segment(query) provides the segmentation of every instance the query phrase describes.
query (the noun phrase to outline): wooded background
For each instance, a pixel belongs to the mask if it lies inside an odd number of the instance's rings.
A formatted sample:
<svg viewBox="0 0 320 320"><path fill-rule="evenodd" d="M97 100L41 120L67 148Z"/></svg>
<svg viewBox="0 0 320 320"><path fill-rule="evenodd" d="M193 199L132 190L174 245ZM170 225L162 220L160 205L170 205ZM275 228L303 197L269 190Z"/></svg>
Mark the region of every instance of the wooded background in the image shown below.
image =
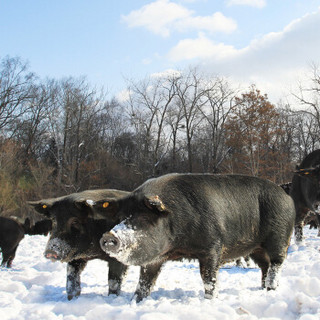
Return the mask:
<svg viewBox="0 0 320 320"><path fill-rule="evenodd" d="M39 79L21 58L6 56L0 62L0 215L25 216L30 210L25 201L59 196L88 189L109 188L132 190L148 178L171 172L239 173L263 177L278 183L291 181L294 169L308 153L320 147L319 135L320 123L320 75L318 67L314 64L310 66L310 77L308 82L297 85L296 92L290 92L296 103L292 106L286 102L270 103L267 94L261 92L254 84L245 92L241 91L222 77L202 75L197 68L190 68L172 74L138 80L127 80L127 99L108 98L107 93L90 85L85 78Z"/></svg>

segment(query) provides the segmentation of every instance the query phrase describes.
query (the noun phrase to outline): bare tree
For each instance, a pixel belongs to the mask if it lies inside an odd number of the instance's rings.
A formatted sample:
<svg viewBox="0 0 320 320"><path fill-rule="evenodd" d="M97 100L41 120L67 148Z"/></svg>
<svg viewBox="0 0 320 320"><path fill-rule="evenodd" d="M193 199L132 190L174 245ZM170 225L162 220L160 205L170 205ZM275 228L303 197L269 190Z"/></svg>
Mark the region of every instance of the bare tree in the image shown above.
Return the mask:
<svg viewBox="0 0 320 320"><path fill-rule="evenodd" d="M181 113L183 117L186 140L187 151L188 157L188 171L193 173L193 158L192 141L197 128L201 123L203 119L203 115L200 110L206 105L208 101L208 97L207 93L208 89L206 86L205 79L199 75L197 68L190 68L188 71L181 73L180 77L177 78L175 82L175 88L177 99L177 105L181 107Z"/></svg>
<svg viewBox="0 0 320 320"><path fill-rule="evenodd" d="M26 156L31 155L37 158L40 157L44 150L44 146L48 138L48 116L53 109L49 103L50 99L50 86L44 83L33 87L32 97L25 104L27 107L25 112L8 126L9 129L10 127L11 137L21 142L21 146L25 151Z"/></svg>
<svg viewBox="0 0 320 320"><path fill-rule="evenodd" d="M33 87L34 85L35 75L28 71L28 65L19 58L11 58L7 56L1 60L0 79L0 130L4 130L10 124L24 114L30 106L27 102L33 97L34 92Z"/></svg>
<svg viewBox="0 0 320 320"><path fill-rule="evenodd" d="M297 111L297 114L304 115L301 117L298 116L301 136L301 148L305 150L304 152L307 153L313 151L316 147L318 148L320 144L319 134L320 128L320 70L319 66L312 62L309 81L305 81L305 83L300 83L299 86L298 93L293 93L293 95L304 109Z"/></svg>
<svg viewBox="0 0 320 320"><path fill-rule="evenodd" d="M76 79L72 78L68 78L57 82L52 82L52 103L53 109L49 116L51 135L55 142L56 146L56 157L58 165L58 180L65 185L68 190L77 191L80 187L79 173L81 162L92 152L98 141L97 136L98 129L92 124L96 122L96 117L103 108L103 100L96 90L90 87L85 78Z"/></svg>
<svg viewBox="0 0 320 320"><path fill-rule="evenodd" d="M157 174L157 169L161 161L165 154L168 141L168 137L164 128L166 124L165 118L166 120L167 113L175 95L175 87L170 75L163 77L155 77L147 78L139 82L135 82L131 81L129 86L130 98L128 102L130 110L131 122L135 128L136 136L140 138L139 143L142 157L139 162L145 164L139 167L146 169L145 165L148 165L150 172L149 174L153 176Z"/></svg>
<svg viewBox="0 0 320 320"><path fill-rule="evenodd" d="M225 124L228 117L233 111L236 106L233 102L236 93L225 79L216 77L206 82L206 86L205 95L207 98L206 104L202 105L200 110L205 120L207 126L207 130L201 130L208 138L208 144L207 149L209 155L207 171L213 172L217 172L220 165L227 155L229 149L226 145L225 140Z"/></svg>
<svg viewBox="0 0 320 320"><path fill-rule="evenodd" d="M317 120L320 124L320 71L319 66L314 63L311 66L311 74L309 79L309 83L300 83L299 88L299 93L297 94L293 93L293 95L300 103L300 104L306 108L305 112L310 112Z"/></svg>
<svg viewBox="0 0 320 320"><path fill-rule="evenodd" d="M170 106L167 113L166 122L170 130L169 143L171 144L171 148L170 167L170 171L181 171L181 162L178 166L178 155L181 145L179 148L179 137L178 135L181 130L185 129L185 125L183 121L183 110L179 102L180 101L176 99L174 104Z"/></svg>

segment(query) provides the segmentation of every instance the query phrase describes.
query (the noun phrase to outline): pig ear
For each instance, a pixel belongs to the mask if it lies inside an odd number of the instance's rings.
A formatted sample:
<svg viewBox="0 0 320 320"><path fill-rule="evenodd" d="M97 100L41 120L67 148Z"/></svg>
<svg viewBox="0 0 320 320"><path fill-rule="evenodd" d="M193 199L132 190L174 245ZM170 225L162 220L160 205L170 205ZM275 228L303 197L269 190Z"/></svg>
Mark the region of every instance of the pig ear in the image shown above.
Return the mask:
<svg viewBox="0 0 320 320"><path fill-rule="evenodd" d="M80 199L74 200L74 204L77 209L79 210L78 214L83 217L88 217L93 215L92 213L92 209L87 203L86 199L82 198Z"/></svg>
<svg viewBox="0 0 320 320"><path fill-rule="evenodd" d="M167 213L169 212L158 195L154 196L145 196L144 200L144 204L150 209L159 213Z"/></svg>
<svg viewBox="0 0 320 320"><path fill-rule="evenodd" d="M51 203L41 200L37 201L30 201L26 202L32 207L39 213L45 216L50 218L50 210L52 206L52 203Z"/></svg>
<svg viewBox="0 0 320 320"><path fill-rule="evenodd" d="M90 206L87 204L87 200L85 199L78 199L80 200L76 200L75 199L74 204L77 208L81 210L84 209L86 209Z"/></svg>
<svg viewBox="0 0 320 320"><path fill-rule="evenodd" d="M108 199L104 199L96 201L95 200L87 199L85 200L86 206L91 208L91 213L94 218L105 218L109 217L114 214L118 211L119 205L118 201L115 200L117 199L109 198Z"/></svg>

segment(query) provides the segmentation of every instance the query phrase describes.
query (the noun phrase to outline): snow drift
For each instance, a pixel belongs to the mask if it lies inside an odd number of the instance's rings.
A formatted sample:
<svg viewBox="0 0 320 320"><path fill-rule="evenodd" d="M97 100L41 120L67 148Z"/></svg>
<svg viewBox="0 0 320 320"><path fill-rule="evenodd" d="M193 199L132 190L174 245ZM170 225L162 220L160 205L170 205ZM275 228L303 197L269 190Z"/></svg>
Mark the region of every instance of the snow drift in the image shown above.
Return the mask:
<svg viewBox="0 0 320 320"><path fill-rule="evenodd" d="M139 267L131 267L122 288L121 296L108 296L107 263L99 260L90 261L82 274L82 293L78 299L68 301L65 289L66 279L66 263L54 263L44 258L43 253L47 239L43 236L26 236L20 244L12 269L0 268L0 320L42 320L46 319L53 320L98 320L102 319L147 320L176 320L231 319L252 320L256 319L309 320L320 319L320 240L317 236L317 230L309 230L306 226L304 230L306 237L305 245L298 247L292 242L282 270L279 289L268 292L260 288L260 270L256 268L240 268L229 264L219 270L219 296L213 300L204 299L203 285L199 272L199 267L197 261L169 262L164 266L154 289L149 297L138 304L131 300L137 284L139 275Z"/></svg>

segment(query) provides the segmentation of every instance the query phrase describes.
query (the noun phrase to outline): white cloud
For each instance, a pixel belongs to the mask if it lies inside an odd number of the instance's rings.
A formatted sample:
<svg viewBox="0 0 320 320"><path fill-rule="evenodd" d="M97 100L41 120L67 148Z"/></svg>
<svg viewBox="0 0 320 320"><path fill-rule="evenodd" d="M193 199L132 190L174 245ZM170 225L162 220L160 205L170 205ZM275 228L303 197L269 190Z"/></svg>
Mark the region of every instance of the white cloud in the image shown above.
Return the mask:
<svg viewBox="0 0 320 320"><path fill-rule="evenodd" d="M131 94L130 90L126 89L125 89L121 91L116 95L117 100L120 102L124 102L129 101Z"/></svg>
<svg viewBox="0 0 320 320"><path fill-rule="evenodd" d="M209 16L194 16L194 12L178 4L174 3L169 0L157 0L138 9L133 11L126 16L122 16L122 20L130 27L143 27L154 33L164 37L168 37L171 31L178 31L182 32L190 30L198 30L211 32L223 32L230 33L237 29L237 24L233 19L225 17L221 12L217 12Z"/></svg>
<svg viewBox="0 0 320 320"><path fill-rule="evenodd" d="M226 2L228 6L239 5L249 6L258 8L262 8L266 6L266 0L227 0Z"/></svg>
<svg viewBox="0 0 320 320"><path fill-rule="evenodd" d="M190 16L192 12L180 5L173 3L168 0L158 0L144 6L140 9L133 11L126 16L122 16L122 20L127 23L129 27L144 27L156 34L166 37L170 35L170 28L175 21L186 18Z"/></svg>
<svg viewBox="0 0 320 320"><path fill-rule="evenodd" d="M216 43L209 38L201 34L195 39L189 39L181 40L168 54L168 58L175 62L198 59L197 63L202 63L207 71L210 70L217 74L231 77L241 82L261 84L269 89L273 88L274 95L278 95L280 91L287 91L294 81L300 76L301 70L308 69L310 61L320 63L320 42L318 41L320 26L320 9L317 12L307 15L288 24L282 31L270 33L258 39L253 40L248 46L240 49L221 43Z"/></svg>
<svg viewBox="0 0 320 320"><path fill-rule="evenodd" d="M180 0L180 2L191 3L204 1L208 1L206 0Z"/></svg>
<svg viewBox="0 0 320 320"><path fill-rule="evenodd" d="M238 52L231 46L225 45L221 43L217 44L207 38L204 34L200 33L197 39L186 39L182 40L173 48L171 50L168 55L169 60L176 62L184 60L201 59L213 58L218 60L224 58L228 56L232 56Z"/></svg>
<svg viewBox="0 0 320 320"><path fill-rule="evenodd" d="M233 19L225 17L221 12L217 12L213 14L214 15L201 17L202 16L190 17L192 16L180 20L176 22L175 27L178 30L183 31L192 29L206 31L213 33L218 31L228 33L230 33L236 30L237 26L236 22Z"/></svg>
<svg viewBox="0 0 320 320"><path fill-rule="evenodd" d="M174 77L172 78L179 77L181 74L181 72L177 70L173 69L168 69L161 72L151 74L151 77L154 78L161 78Z"/></svg>

